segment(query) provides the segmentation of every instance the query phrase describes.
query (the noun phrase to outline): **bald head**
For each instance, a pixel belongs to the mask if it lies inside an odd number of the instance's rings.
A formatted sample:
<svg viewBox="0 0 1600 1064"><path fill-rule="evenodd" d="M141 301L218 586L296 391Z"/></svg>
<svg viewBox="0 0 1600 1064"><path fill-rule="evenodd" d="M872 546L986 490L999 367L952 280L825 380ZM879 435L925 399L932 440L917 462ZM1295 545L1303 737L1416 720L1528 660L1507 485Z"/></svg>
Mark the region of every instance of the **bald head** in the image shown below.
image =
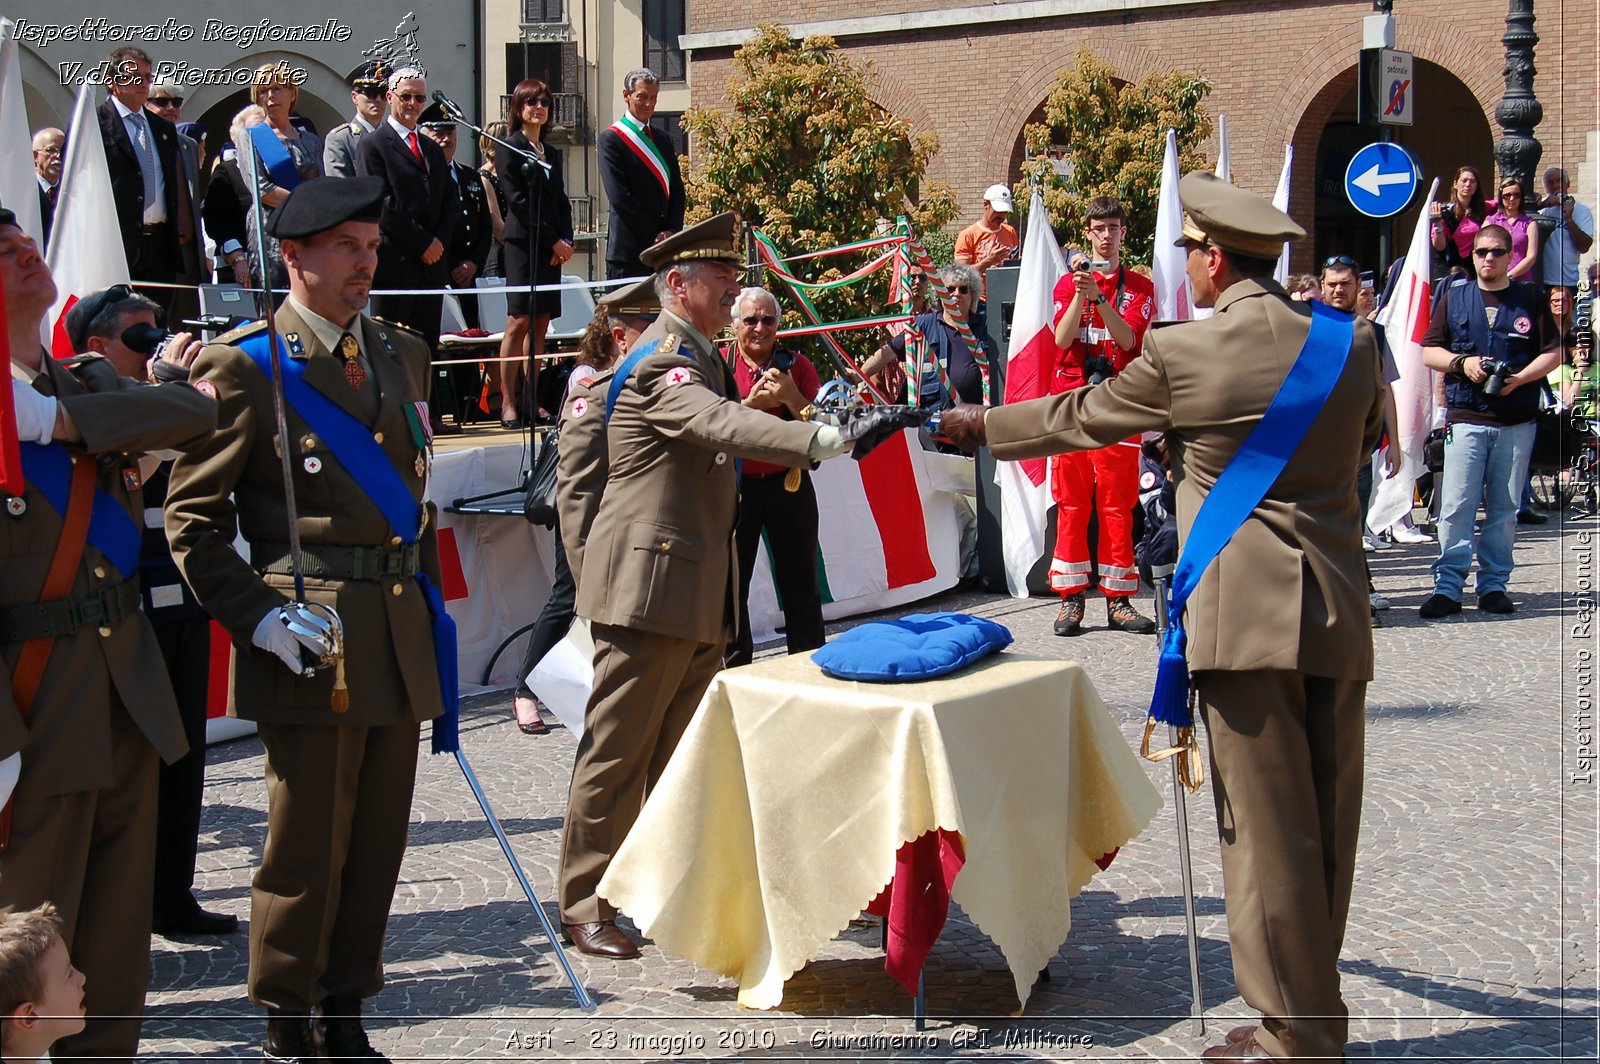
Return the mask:
<svg viewBox="0 0 1600 1064"><path fill-rule="evenodd" d="M55 185L60 179L65 138L65 133L60 129L51 127L41 129L35 133L32 142L32 154L36 173L49 185Z"/></svg>

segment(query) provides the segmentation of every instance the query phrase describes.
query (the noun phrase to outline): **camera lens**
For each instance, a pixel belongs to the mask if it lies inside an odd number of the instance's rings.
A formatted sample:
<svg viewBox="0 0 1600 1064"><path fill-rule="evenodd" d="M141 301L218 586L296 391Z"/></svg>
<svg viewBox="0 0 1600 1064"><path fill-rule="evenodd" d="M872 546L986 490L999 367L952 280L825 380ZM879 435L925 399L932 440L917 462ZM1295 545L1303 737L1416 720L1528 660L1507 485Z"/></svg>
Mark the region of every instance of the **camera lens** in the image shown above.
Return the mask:
<svg viewBox="0 0 1600 1064"><path fill-rule="evenodd" d="M123 344L137 353L148 355L154 352L168 336L164 330L152 324L139 323L131 326L123 332L120 338Z"/></svg>

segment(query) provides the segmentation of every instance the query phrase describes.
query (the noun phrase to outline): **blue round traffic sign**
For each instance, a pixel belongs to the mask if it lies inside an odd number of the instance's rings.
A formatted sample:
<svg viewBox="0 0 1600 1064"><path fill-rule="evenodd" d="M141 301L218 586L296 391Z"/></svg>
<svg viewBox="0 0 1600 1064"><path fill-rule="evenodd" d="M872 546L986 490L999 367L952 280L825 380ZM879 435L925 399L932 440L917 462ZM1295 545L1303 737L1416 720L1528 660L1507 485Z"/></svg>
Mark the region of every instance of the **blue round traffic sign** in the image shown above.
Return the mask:
<svg viewBox="0 0 1600 1064"><path fill-rule="evenodd" d="M1411 155L1396 143L1376 142L1359 149L1348 164L1344 184L1346 195L1356 210L1372 218L1387 218L1405 210L1421 183L1421 170Z"/></svg>

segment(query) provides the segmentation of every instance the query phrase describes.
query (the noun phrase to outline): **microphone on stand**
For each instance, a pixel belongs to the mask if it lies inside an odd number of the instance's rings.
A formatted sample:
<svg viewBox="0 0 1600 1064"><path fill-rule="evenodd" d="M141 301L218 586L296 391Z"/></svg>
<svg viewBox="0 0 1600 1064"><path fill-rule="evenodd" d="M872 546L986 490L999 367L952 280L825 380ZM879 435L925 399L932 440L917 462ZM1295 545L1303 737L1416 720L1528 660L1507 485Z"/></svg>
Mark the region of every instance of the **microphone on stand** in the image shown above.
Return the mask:
<svg viewBox="0 0 1600 1064"><path fill-rule="evenodd" d="M443 90L437 89L432 94L433 100L453 118L464 118L464 112Z"/></svg>

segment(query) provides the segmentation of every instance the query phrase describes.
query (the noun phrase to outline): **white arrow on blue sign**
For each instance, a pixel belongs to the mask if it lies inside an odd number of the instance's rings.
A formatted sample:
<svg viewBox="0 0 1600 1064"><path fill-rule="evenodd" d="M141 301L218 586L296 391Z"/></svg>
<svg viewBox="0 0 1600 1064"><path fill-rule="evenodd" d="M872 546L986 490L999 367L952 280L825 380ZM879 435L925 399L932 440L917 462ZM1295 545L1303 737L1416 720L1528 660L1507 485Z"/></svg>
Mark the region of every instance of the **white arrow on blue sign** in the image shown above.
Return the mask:
<svg viewBox="0 0 1600 1064"><path fill-rule="evenodd" d="M1356 152L1345 171L1345 191L1350 202L1360 213L1373 218L1388 218L1404 210L1421 182L1421 173L1416 161L1399 145L1386 142L1368 144Z"/></svg>

